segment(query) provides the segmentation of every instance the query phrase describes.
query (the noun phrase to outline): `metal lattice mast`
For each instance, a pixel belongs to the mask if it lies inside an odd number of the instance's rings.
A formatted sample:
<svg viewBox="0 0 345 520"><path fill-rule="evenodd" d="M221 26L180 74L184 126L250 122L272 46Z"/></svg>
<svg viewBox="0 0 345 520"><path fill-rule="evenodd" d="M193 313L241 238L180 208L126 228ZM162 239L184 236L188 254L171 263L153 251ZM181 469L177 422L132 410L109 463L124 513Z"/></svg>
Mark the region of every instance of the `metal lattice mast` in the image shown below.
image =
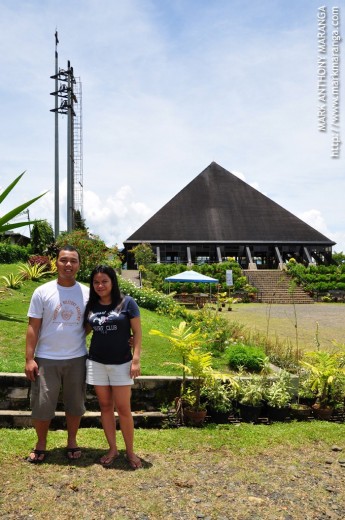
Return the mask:
<svg viewBox="0 0 345 520"><path fill-rule="evenodd" d="M83 218L83 142L82 119L82 86L80 78L76 78L76 82L74 86L74 92L77 102L74 106L75 110L74 125L74 143L73 141L74 149L74 204L73 202L74 211L78 211Z"/></svg>
<svg viewBox="0 0 345 520"><path fill-rule="evenodd" d="M59 203L58 180L59 174L58 157L59 153L58 148L58 129L57 114L67 115L67 231L72 231L75 227L75 221L76 211L78 211L81 218L83 214L83 162L82 158L83 154L82 147L82 94L80 78L76 79L69 60L66 70L58 69L57 58L57 49L56 51L56 68L55 75L50 77L55 80L55 91L51 93L55 98L55 108L51 110L55 115L55 226L55 234L58 234L59 217L58 213L59 209ZM58 40L56 31L55 37L57 46ZM62 99L58 107L58 98Z"/></svg>
<svg viewBox="0 0 345 520"><path fill-rule="evenodd" d="M54 204L54 235L56 239L60 232L59 204L59 139L58 116L58 102L59 98L56 94L55 99L55 175ZM59 41L58 38L58 33L56 30L55 35L55 91L57 92L59 87L58 82L58 53L57 49Z"/></svg>

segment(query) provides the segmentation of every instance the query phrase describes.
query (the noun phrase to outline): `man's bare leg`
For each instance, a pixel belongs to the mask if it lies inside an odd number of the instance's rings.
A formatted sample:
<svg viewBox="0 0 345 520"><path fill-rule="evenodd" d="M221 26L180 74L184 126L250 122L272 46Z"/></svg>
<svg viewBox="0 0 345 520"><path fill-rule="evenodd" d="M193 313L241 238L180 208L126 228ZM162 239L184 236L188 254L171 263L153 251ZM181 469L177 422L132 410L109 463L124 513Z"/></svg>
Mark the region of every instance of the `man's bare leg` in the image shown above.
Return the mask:
<svg viewBox="0 0 345 520"><path fill-rule="evenodd" d="M66 418L68 438L67 443L67 455L70 460L79 459L81 456L81 451L78 447L77 440L77 435L80 424L81 418L80 416L73 416L66 413Z"/></svg>

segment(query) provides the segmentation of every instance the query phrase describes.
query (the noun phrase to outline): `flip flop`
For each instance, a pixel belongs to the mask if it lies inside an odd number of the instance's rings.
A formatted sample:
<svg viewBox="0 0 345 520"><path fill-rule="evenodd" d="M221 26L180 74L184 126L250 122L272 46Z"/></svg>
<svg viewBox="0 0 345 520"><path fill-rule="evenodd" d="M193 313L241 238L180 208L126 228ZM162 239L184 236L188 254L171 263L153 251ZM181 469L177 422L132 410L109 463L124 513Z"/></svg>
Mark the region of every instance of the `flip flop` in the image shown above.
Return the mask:
<svg viewBox="0 0 345 520"><path fill-rule="evenodd" d="M131 456L133 457L129 457L126 453L125 458L129 464L132 469L135 470L142 468L142 466L141 459L136 455Z"/></svg>
<svg viewBox="0 0 345 520"><path fill-rule="evenodd" d="M119 456L119 452L117 452L114 456L108 457L107 456L103 462L102 460L103 456L99 461L99 462L102 466L106 468L111 466L113 464L114 460L118 458Z"/></svg>
<svg viewBox="0 0 345 520"><path fill-rule="evenodd" d="M67 448L66 451L66 455L68 460L71 461L75 461L80 459L80 457L75 457L74 454L78 452L82 453L82 451L80 447L76 447L74 448Z"/></svg>
<svg viewBox="0 0 345 520"><path fill-rule="evenodd" d="M40 464L44 462L45 462L47 455L47 451L45 450L33 449L30 454L32 453L36 455L36 458L27 457L26 461L33 464ZM42 456L44 457L42 458L38 458Z"/></svg>

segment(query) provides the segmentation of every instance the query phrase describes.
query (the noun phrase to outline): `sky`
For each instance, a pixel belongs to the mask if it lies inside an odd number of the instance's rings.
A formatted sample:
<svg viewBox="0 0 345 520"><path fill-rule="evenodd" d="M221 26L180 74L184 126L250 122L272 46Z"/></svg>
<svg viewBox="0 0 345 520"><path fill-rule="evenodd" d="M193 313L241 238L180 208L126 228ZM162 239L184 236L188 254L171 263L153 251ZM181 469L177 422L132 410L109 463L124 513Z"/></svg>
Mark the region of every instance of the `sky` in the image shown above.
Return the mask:
<svg viewBox="0 0 345 520"><path fill-rule="evenodd" d="M60 68L66 69L68 59L82 85L83 189L83 215L88 229L110 245L118 246L211 163L216 162L337 243L335 251L345 251L345 149L335 139L345 141L345 95L338 101L334 90L345 85L345 50L343 41L336 38L345 35L345 11L337 1L292 0L10 0L0 0L0 190L6 188L22 171L27 172L1 206L0 215L43 192L49 192L29 208L31 219L44 218L54 226L54 116L50 109L54 108L54 81L50 78L55 72L55 30L59 38L58 51ZM67 118L59 116L60 159L60 230L66 229ZM333 68L340 54L340 69ZM322 83L322 66L327 79Z"/></svg>

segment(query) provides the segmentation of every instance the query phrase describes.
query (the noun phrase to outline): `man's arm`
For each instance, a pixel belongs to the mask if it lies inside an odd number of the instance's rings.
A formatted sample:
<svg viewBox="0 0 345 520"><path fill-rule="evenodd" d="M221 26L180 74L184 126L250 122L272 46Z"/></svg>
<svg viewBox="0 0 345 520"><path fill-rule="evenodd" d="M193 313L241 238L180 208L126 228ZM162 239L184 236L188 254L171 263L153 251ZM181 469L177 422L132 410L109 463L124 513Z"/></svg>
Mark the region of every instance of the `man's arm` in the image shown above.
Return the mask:
<svg viewBox="0 0 345 520"><path fill-rule="evenodd" d="M31 318L30 316L26 336L26 356L25 373L27 378L31 381L35 381L36 376L38 375L38 366L34 358L35 351L42 322L42 318Z"/></svg>

